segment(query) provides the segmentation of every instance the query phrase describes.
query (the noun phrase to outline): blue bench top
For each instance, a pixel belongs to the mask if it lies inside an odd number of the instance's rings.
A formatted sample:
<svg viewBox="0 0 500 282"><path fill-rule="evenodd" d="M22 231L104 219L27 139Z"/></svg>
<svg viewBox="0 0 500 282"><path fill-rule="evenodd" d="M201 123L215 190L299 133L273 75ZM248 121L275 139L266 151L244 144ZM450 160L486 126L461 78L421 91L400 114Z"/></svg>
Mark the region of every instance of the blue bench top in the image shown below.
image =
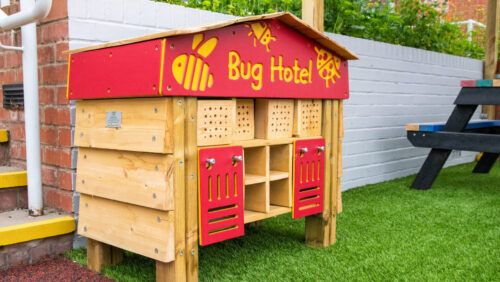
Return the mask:
<svg viewBox="0 0 500 282"><path fill-rule="evenodd" d="M406 130L409 131L420 131L433 132L442 131L446 122L440 122L438 123L431 123L413 124L409 124L406 126ZM466 129L474 129L490 127L500 126L500 120L473 120L475 121L470 121L467 126Z"/></svg>

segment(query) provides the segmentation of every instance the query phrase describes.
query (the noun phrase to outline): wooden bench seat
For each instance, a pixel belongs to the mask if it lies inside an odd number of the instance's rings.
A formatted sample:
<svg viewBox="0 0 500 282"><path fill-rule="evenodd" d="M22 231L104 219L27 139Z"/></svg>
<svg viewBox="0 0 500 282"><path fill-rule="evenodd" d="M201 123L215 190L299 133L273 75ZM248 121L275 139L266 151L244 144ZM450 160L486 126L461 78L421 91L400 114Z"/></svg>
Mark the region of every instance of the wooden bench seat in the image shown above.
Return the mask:
<svg viewBox="0 0 500 282"><path fill-rule="evenodd" d="M435 132L442 131L446 123L447 122L437 122L433 123L406 124L406 131L416 131ZM493 127L500 127L500 120L473 120L475 121L470 121L465 129L466 130Z"/></svg>

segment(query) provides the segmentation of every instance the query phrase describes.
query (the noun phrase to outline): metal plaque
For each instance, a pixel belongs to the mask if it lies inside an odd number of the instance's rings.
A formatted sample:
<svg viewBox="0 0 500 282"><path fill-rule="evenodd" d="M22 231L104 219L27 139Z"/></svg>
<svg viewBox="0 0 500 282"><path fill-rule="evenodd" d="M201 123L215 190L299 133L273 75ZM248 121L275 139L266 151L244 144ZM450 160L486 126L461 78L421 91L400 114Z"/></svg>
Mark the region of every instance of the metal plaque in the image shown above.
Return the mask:
<svg viewBox="0 0 500 282"><path fill-rule="evenodd" d="M122 112L120 111L107 111L106 114L105 127L110 128L119 128L121 127L122 119Z"/></svg>

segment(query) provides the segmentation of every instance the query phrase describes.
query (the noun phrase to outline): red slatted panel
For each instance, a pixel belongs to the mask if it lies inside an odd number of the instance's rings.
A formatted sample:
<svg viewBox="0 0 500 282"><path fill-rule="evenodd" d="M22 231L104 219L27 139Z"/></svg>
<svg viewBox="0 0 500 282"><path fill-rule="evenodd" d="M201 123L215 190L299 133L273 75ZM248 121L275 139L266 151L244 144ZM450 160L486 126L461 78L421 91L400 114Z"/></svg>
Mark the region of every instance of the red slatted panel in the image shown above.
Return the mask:
<svg viewBox="0 0 500 282"><path fill-rule="evenodd" d="M225 147L199 149L199 213L200 245L206 245L237 237L244 235L243 178L243 162L233 162L233 156L243 156L243 149L240 145L239 146ZM214 164L207 168L207 159L215 160Z"/></svg>
<svg viewBox="0 0 500 282"><path fill-rule="evenodd" d="M105 98L139 96L153 96L159 94L160 80L162 57L162 39L149 41L73 54L70 56L68 80L68 99Z"/></svg>
<svg viewBox="0 0 500 282"><path fill-rule="evenodd" d="M293 202L292 217L296 219L318 213L323 212L324 178L324 152L325 140L322 138L318 139L295 140L294 145L294 173ZM306 153L304 149L308 149Z"/></svg>

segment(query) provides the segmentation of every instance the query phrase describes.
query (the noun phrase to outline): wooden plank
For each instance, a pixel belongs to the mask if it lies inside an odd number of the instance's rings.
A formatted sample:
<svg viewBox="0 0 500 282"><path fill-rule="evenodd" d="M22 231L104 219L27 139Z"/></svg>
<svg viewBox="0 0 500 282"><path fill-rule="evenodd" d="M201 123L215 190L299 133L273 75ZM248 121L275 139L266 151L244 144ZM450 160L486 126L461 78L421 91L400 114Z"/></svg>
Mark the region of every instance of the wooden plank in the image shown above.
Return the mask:
<svg viewBox="0 0 500 282"><path fill-rule="evenodd" d="M265 181L267 182L250 185L245 185L244 196L244 201L245 209L265 213L269 213L270 199L269 186L269 182Z"/></svg>
<svg viewBox="0 0 500 282"><path fill-rule="evenodd" d="M198 173L197 146L196 148L197 138L197 97L186 97L185 143L186 175L185 174L186 188L186 249L187 253L186 262L186 275L187 281L198 281L198 190L197 177Z"/></svg>
<svg viewBox="0 0 500 282"><path fill-rule="evenodd" d="M101 272L104 267L121 263L123 260L123 250L101 242L88 238L87 239L87 267L91 270L97 272Z"/></svg>
<svg viewBox="0 0 500 282"><path fill-rule="evenodd" d="M236 24L276 18L295 29L295 30L308 38L317 42L328 50L338 54L346 59L358 59L358 56L353 53L343 46L332 40L324 34L311 26L311 23L307 23L302 21L294 15L287 12L279 12L277 13L238 18L229 20L207 25L202 25L195 27L190 27L182 29L171 30L128 39L121 40L67 51L72 54L76 53L128 44L145 41L182 35L200 33L205 31L224 27Z"/></svg>
<svg viewBox="0 0 500 282"><path fill-rule="evenodd" d="M494 87L500 87L500 79L494 79L492 85Z"/></svg>
<svg viewBox="0 0 500 282"><path fill-rule="evenodd" d="M476 83L476 87L492 87L493 83L494 82L490 79L485 80L487 79L483 80L477 80Z"/></svg>
<svg viewBox="0 0 500 282"><path fill-rule="evenodd" d="M322 136L325 138L325 155L324 196L324 209L322 214L310 216L306 217L305 224L305 230L306 244L316 247L325 247L330 245L330 225L332 224L330 215L331 211L330 203L331 201L331 149L333 144L332 139L332 100L323 100Z"/></svg>
<svg viewBox="0 0 500 282"><path fill-rule="evenodd" d="M408 124L405 126L405 130L408 131L419 131L420 125L421 124Z"/></svg>
<svg viewBox="0 0 500 282"><path fill-rule="evenodd" d="M227 144L231 143L233 130L233 100L198 100L197 111L198 120L197 125L197 142L198 146L215 145Z"/></svg>
<svg viewBox="0 0 500 282"><path fill-rule="evenodd" d="M245 224L248 223L258 221L272 217L283 214L291 212L291 208L274 205L270 205L270 209L268 213L252 211L250 210L245 210L244 212Z"/></svg>
<svg viewBox="0 0 500 282"><path fill-rule="evenodd" d="M486 34L485 51L484 74L484 79L494 79L497 67L498 57L498 35L500 28L500 0L488 0L487 4L486 15ZM496 111L494 105L490 105L486 106L483 106L482 112L487 114L488 119L495 119Z"/></svg>
<svg viewBox="0 0 500 282"><path fill-rule="evenodd" d="M173 97L173 131L175 132L174 137L174 188L175 210L175 217L174 222L175 230L175 234L174 238L175 242L175 259L172 263L174 264L174 277L170 277L169 281L186 281L186 249L186 201L185 162L185 143L186 99L183 97Z"/></svg>
<svg viewBox="0 0 500 282"><path fill-rule="evenodd" d="M141 98L139 99L114 99L77 101L76 106L75 139L75 146L121 150L160 153L170 153L173 151L172 112L172 98ZM106 117L107 111L111 116L112 112L121 112L121 121L118 128L112 127L106 127Z"/></svg>
<svg viewBox="0 0 500 282"><path fill-rule="evenodd" d="M294 99L257 99L255 103L255 137L265 139L276 139L291 138L293 133Z"/></svg>
<svg viewBox="0 0 500 282"><path fill-rule="evenodd" d="M302 3L302 19L307 23L318 30L318 31L323 32L324 30L324 0L303 0Z"/></svg>
<svg viewBox="0 0 500 282"><path fill-rule="evenodd" d="M146 207L164 210L174 210L173 174L174 170L173 163L173 157L169 155L123 151L95 149L81 147L78 154L77 173L76 191L82 193L133 204Z"/></svg>
<svg viewBox="0 0 500 282"><path fill-rule="evenodd" d="M254 99L241 99L233 98L233 132L232 139L233 141L242 140L250 140L254 139L255 135L255 131L254 120L255 120L254 113Z"/></svg>
<svg viewBox="0 0 500 282"><path fill-rule="evenodd" d="M174 212L156 210L83 194L80 194L80 209L78 229L78 234L86 237L161 261L168 262L174 260L174 227L173 222L174 216Z"/></svg>
<svg viewBox="0 0 500 282"><path fill-rule="evenodd" d="M462 86L460 87L476 87L476 80L462 80L460 85Z"/></svg>
<svg viewBox="0 0 500 282"><path fill-rule="evenodd" d="M175 267L174 263L170 262L171 263L165 263L157 260L156 263L156 281L159 282L164 282L175 281L171 278L175 276Z"/></svg>
<svg viewBox="0 0 500 282"><path fill-rule="evenodd" d="M331 189L330 205L330 221L329 244L332 245L336 242L336 225L337 205L338 203L336 195L338 195L339 180L338 175L338 151L340 139L339 138L339 118L340 120L339 111L339 100L334 100L332 108L332 134L331 165L330 169L331 173L331 181L330 185Z"/></svg>
<svg viewBox="0 0 500 282"><path fill-rule="evenodd" d="M293 124L293 135L298 137L319 136L321 135L322 115L322 100L318 99L295 99L294 113Z"/></svg>

